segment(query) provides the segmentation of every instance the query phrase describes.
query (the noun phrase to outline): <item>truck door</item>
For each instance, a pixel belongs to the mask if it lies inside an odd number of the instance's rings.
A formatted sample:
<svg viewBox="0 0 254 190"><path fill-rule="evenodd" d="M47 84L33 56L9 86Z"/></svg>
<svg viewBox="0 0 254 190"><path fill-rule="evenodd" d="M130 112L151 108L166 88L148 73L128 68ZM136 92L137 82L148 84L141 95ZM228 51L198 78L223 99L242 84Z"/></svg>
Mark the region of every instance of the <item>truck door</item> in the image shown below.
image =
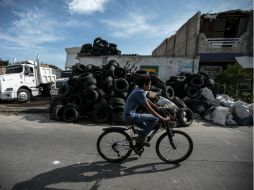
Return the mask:
<svg viewBox="0 0 254 190"><path fill-rule="evenodd" d="M36 87L35 75L34 71L34 67L29 65L26 65L25 67L25 71L24 75L25 74L24 76L25 80L25 84L30 87Z"/></svg>

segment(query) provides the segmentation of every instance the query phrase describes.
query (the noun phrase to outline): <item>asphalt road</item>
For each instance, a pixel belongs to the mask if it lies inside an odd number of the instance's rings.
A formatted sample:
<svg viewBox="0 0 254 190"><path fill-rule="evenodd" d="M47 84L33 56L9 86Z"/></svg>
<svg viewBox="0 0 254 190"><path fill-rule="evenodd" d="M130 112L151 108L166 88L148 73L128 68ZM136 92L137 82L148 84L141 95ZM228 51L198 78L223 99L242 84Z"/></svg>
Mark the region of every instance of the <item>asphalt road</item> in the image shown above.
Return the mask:
<svg viewBox="0 0 254 190"><path fill-rule="evenodd" d="M178 165L165 164L156 156L154 145L156 140L153 140L150 148L146 148L144 153L141 158L133 154L126 162L118 164L113 164L102 160L97 153L96 148L96 141L102 130L107 125L98 125L85 123L71 124L49 120L47 114L22 114L14 115L1 113L0 118L0 190L71 190L112 190L116 189L127 190L242 190L253 190L253 127L235 127L237 128L224 127L197 121L187 128L180 128L185 131L192 137L194 144L194 150L189 159Z"/></svg>

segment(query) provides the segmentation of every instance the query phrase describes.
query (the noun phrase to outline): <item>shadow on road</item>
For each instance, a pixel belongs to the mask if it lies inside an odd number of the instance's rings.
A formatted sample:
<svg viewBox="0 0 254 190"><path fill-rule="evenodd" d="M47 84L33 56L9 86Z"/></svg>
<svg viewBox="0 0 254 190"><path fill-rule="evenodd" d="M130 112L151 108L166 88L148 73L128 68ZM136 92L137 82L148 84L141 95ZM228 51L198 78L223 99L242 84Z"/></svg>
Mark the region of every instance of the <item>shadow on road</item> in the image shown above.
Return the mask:
<svg viewBox="0 0 254 190"><path fill-rule="evenodd" d="M141 174L161 172L171 170L176 168L180 166L179 164L174 165L170 165L165 163L152 163L134 166L130 167L126 167L122 165L124 163L111 163L104 161L100 161L92 163L85 163L72 165L61 168L58 168L48 172L40 174L32 178L31 180L18 183L11 189L14 190L55 190L60 188L48 187L53 186L61 183L68 182L89 182L93 184L88 188L91 190L97 190L100 186L100 182L105 179L109 179L137 174ZM130 158L125 161L131 161L137 158ZM66 186L64 189L66 190Z"/></svg>

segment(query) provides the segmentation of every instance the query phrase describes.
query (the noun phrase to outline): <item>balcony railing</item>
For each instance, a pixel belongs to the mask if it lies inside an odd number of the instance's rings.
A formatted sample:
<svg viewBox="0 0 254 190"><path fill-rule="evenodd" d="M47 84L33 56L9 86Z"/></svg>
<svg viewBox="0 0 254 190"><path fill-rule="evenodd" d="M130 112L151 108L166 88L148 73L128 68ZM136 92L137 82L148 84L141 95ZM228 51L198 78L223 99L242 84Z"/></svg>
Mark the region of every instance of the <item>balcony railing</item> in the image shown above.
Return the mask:
<svg viewBox="0 0 254 190"><path fill-rule="evenodd" d="M216 48L231 47L237 47L237 44L240 38L207 38L206 40L208 41L210 49L211 48Z"/></svg>

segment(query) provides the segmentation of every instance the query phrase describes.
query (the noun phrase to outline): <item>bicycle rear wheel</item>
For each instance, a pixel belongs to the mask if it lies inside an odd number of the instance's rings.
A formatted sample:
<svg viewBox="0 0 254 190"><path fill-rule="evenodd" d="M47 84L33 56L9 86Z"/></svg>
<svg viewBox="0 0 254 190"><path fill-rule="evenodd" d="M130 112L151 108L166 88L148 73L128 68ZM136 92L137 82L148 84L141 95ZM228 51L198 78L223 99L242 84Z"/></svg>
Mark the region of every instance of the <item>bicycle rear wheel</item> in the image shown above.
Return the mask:
<svg viewBox="0 0 254 190"><path fill-rule="evenodd" d="M161 135L157 141L156 144L156 152L159 158L164 161L168 163L175 164L181 162L185 160L189 157L192 152L193 148L193 144L192 140L190 136L184 132L175 130L173 130L172 133L172 140L175 147L172 146L169 139L168 134L167 132Z"/></svg>
<svg viewBox="0 0 254 190"><path fill-rule="evenodd" d="M104 159L110 162L120 162L124 160L129 157L132 151L132 144L130 136L126 133L121 131L104 131L99 137L97 141L97 150L100 156Z"/></svg>

